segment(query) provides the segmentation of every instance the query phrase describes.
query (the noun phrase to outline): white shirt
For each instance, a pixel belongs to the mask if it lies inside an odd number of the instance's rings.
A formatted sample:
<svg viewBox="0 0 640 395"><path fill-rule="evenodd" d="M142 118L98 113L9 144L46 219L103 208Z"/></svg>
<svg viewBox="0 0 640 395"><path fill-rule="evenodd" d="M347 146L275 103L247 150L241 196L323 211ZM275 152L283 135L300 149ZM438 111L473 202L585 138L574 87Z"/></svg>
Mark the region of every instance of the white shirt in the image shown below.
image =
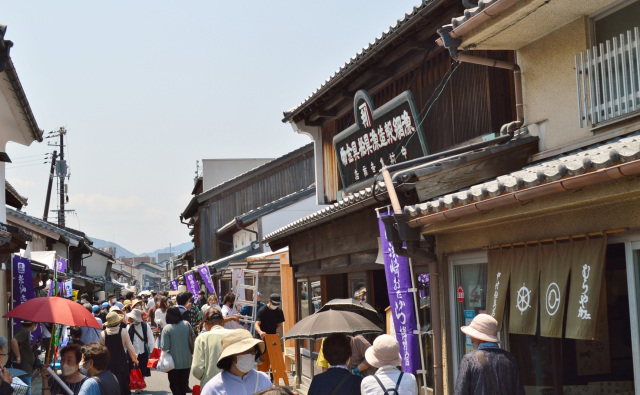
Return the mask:
<svg viewBox="0 0 640 395"><path fill-rule="evenodd" d="M395 367L390 365L386 365L378 369L375 374L388 391L396 388L396 383L400 375L401 371ZM398 393L404 395L418 395L418 390L417 383L415 377L409 373L404 373L398 389ZM361 385L361 395L380 395L384 394L384 390L373 376L368 376L363 379Z"/></svg>
<svg viewBox="0 0 640 395"><path fill-rule="evenodd" d="M228 394L239 395L249 395L274 387L268 376L263 372L259 372L253 369L242 378L234 375L227 371L223 371L219 373L206 383L201 392L202 395L224 395Z"/></svg>
<svg viewBox="0 0 640 395"><path fill-rule="evenodd" d="M244 325L243 327L239 322L233 321L228 321L224 324L224 328L227 329L233 330L234 329L244 329ZM221 310L223 317L227 317L232 315L232 309L226 304L222 306Z"/></svg>
<svg viewBox="0 0 640 395"><path fill-rule="evenodd" d="M156 325L157 325L162 328L166 325L166 311L164 312L163 313L161 309L157 309L155 313L154 318Z"/></svg>
<svg viewBox="0 0 640 395"><path fill-rule="evenodd" d="M137 355L143 354L145 352L144 343L134 332L133 341L133 347ZM147 343L150 353L155 347L155 340L150 325L146 325L147 329ZM142 324L134 326L134 331L137 332L144 340L144 335L142 329ZM131 325L130 323L127 327L127 335Z"/></svg>
<svg viewBox="0 0 640 395"><path fill-rule="evenodd" d="M155 305L154 299L152 298L150 298L147 303L146 309L148 310Z"/></svg>

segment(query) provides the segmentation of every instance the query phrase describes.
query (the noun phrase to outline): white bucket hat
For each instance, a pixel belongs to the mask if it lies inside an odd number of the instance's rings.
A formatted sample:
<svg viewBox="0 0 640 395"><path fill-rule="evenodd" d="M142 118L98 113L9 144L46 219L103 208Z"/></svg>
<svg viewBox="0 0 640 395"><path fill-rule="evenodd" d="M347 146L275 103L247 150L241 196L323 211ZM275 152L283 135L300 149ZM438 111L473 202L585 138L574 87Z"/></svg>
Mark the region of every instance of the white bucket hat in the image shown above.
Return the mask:
<svg viewBox="0 0 640 395"><path fill-rule="evenodd" d="M378 368L388 365L397 366L401 364L402 360L399 351L399 343L395 337L387 334L384 334L379 336L374 340L373 345L366 350L365 355L365 360L372 366Z"/></svg>
<svg viewBox="0 0 640 395"><path fill-rule="evenodd" d="M462 326L461 331L467 335L478 340L488 342L502 342L497 338L498 326L498 321L491 316L486 314L478 314L468 326Z"/></svg>
<svg viewBox="0 0 640 395"><path fill-rule="evenodd" d="M131 319L132 319L137 322L142 322L142 311L135 309L126 315L126 316Z"/></svg>

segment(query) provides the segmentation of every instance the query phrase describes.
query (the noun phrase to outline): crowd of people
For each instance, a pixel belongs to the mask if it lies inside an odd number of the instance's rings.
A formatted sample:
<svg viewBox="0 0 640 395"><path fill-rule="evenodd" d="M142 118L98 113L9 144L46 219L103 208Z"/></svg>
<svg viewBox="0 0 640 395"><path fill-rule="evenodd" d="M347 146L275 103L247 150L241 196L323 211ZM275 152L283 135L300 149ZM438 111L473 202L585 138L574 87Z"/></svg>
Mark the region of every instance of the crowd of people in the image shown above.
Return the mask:
<svg viewBox="0 0 640 395"><path fill-rule="evenodd" d="M222 306L215 295L207 295L203 292L194 297L190 292L181 292L172 298L165 292L153 293L148 298L130 293L121 298L111 295L106 300L91 304L85 293L79 301L95 318L102 328L79 327L63 328L62 347L59 352L60 373L53 378L47 366L39 368L30 333L37 328L37 323L24 321L11 340L0 337L0 395L12 395L12 375L3 367L9 356L13 355L13 367L24 371L19 379L29 388L34 372L40 371L43 380L42 395L131 395L130 378L131 371L138 368L143 379L152 375L147 363L152 351L157 347L171 356L173 367L166 373L172 395L187 395L191 374L200 381L201 395L234 394L294 394L289 388L275 386L269 372L269 357L264 340L266 335L279 334L284 318L279 294L271 294L266 304L262 303L260 293L255 322L240 319L244 315L253 315L245 306L238 315L233 310L235 299L233 294L224 295ZM332 334L323 341L317 362L324 372L313 377L308 395L389 394L418 395L418 385L415 377L399 368L401 361L399 343L393 335L378 335L371 345L362 335ZM476 351L466 355L462 362L455 389L455 394L495 393L524 394L515 357L498 347L497 322L487 314L480 314L468 325L460 329L471 338ZM43 339L51 338L51 326L42 325Z"/></svg>

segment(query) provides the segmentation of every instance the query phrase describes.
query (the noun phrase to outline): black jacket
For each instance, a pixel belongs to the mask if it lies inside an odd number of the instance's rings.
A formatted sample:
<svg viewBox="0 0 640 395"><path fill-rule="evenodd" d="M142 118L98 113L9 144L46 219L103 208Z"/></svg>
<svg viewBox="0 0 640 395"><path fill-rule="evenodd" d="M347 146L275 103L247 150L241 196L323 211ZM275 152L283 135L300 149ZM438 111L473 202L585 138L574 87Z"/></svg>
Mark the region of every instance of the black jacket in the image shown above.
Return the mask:
<svg viewBox="0 0 640 395"><path fill-rule="evenodd" d="M360 394L360 386L362 381L361 377L353 375L346 369L338 367L330 368L325 372L315 376L314 377L309 388L308 395L328 395L346 378L346 379L336 393L336 395L343 395Z"/></svg>

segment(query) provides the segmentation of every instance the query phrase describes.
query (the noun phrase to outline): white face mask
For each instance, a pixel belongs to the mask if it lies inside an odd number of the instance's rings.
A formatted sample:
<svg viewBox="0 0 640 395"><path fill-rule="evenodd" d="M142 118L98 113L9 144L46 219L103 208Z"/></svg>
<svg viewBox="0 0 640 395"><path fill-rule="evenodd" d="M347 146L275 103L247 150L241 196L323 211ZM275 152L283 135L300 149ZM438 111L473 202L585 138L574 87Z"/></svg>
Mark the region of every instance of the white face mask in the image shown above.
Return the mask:
<svg viewBox="0 0 640 395"><path fill-rule="evenodd" d="M82 360L79 365L79 369L80 373L81 373L86 376L87 374L88 376L87 369L83 367L84 363Z"/></svg>
<svg viewBox="0 0 640 395"><path fill-rule="evenodd" d="M268 306L271 310L275 310L279 307L271 304L270 304Z"/></svg>
<svg viewBox="0 0 640 395"><path fill-rule="evenodd" d="M69 365L62 365L61 370L62 368L62 374L64 377L68 377L74 374L75 374L76 370L77 370L75 366Z"/></svg>
<svg viewBox="0 0 640 395"><path fill-rule="evenodd" d="M237 361L235 364L238 370L242 372L242 373L246 373L253 369L253 368L255 364L255 356L251 354L243 354L245 355L241 355L237 356Z"/></svg>

